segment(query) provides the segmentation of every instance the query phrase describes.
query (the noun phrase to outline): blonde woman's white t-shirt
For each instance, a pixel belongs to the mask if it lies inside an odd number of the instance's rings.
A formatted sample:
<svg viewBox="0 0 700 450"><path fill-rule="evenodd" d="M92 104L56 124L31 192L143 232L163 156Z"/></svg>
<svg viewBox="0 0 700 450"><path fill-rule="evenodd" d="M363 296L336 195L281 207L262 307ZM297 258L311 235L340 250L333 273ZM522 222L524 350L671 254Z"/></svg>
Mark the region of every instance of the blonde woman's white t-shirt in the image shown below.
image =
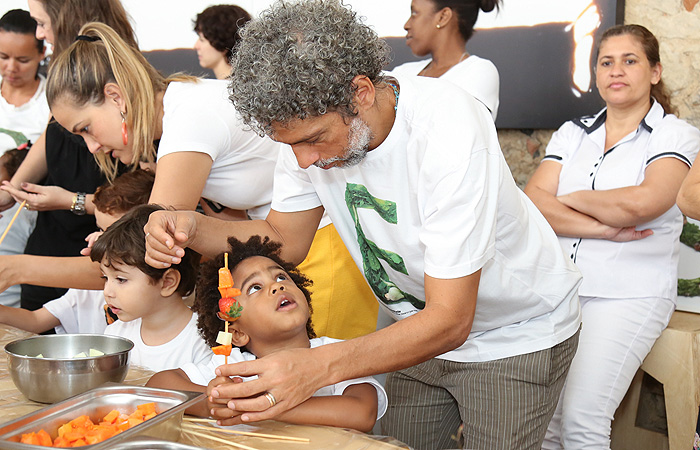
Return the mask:
<svg viewBox="0 0 700 450"><path fill-rule="evenodd" d="M274 167L281 145L246 128L228 97L227 81L204 79L196 82L173 82L169 84L163 99L164 112L162 136L158 147L158 160L172 153L183 152L196 152L208 154L212 160L212 166L201 196L230 208L248 211L249 216L254 219L264 219L269 211L272 193Z"/></svg>

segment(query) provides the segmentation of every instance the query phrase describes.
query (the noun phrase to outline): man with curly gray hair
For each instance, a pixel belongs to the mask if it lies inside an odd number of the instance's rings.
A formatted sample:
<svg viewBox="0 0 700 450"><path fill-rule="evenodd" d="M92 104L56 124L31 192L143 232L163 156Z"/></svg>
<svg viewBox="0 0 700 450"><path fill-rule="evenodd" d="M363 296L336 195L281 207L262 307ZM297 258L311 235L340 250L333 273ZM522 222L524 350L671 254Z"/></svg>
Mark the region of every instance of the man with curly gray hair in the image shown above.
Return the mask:
<svg viewBox="0 0 700 450"><path fill-rule="evenodd" d="M208 256L224 250L228 235L243 240L257 233L283 243L283 258L299 263L305 256L325 209L384 310L397 320L393 325L365 336L319 348L277 352L254 361L219 367L223 377L259 375L255 381L221 384L211 394L223 406L212 413L226 425L273 418L294 420L284 414L310 397L319 387L356 377L388 372L389 411L382 421L383 431L418 449L448 448L461 423L466 448L540 448L577 344L580 321L577 290L581 277L542 215L515 184L501 152L491 114L482 104L449 82L425 77L401 77L381 72L387 53L385 45L351 10L335 0L304 0L277 3L241 31L242 40L232 63L231 98L247 124L292 148L281 152L276 168L272 210L265 221L224 222L191 212L154 212L147 226L148 262L161 268L178 260L187 245Z"/></svg>

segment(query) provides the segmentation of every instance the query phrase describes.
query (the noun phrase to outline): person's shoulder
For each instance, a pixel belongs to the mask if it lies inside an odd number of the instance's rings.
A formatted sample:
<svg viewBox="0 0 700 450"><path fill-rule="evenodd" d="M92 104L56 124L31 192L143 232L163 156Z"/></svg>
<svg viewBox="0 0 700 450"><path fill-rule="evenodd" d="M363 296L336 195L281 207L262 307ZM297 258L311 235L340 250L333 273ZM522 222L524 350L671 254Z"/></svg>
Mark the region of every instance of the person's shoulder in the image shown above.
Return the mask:
<svg viewBox="0 0 700 450"><path fill-rule="evenodd" d="M489 71L493 71L498 72L495 64L491 60L474 55L471 55L464 60L456 65L458 67L472 67L477 68L480 70Z"/></svg>
<svg viewBox="0 0 700 450"><path fill-rule="evenodd" d="M405 75L412 75L417 76L420 71L432 60L427 58L426 60L416 61L407 62L399 65L391 69L390 73Z"/></svg>
<svg viewBox="0 0 700 450"><path fill-rule="evenodd" d="M197 78L192 80L174 81L170 82L167 87L164 96L164 101L182 96L187 96L195 98L200 98L208 96L212 92L222 93L227 92L227 81L223 80Z"/></svg>

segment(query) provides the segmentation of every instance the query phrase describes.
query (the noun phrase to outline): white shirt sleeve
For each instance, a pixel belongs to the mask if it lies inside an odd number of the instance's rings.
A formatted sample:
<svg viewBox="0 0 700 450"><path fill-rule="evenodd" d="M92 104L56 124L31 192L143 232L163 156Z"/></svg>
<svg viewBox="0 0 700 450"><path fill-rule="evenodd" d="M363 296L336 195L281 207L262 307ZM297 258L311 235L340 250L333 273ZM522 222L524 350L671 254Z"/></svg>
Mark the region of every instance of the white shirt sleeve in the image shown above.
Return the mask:
<svg viewBox="0 0 700 450"><path fill-rule="evenodd" d="M104 295L102 290L91 290L69 289L63 296L46 303L44 308L62 323L55 328L57 334L73 334L77 333L98 334L103 334L107 326L104 309Z"/></svg>
<svg viewBox="0 0 700 450"><path fill-rule="evenodd" d="M700 148L700 130L679 119L674 116L666 116L660 125L652 131L651 135L650 142L647 148L645 167L659 159L670 157L678 159L686 164L690 167L695 159Z"/></svg>
<svg viewBox="0 0 700 450"><path fill-rule="evenodd" d="M580 134L580 130L576 125L571 122L565 122L558 130L554 132L550 141L547 146L543 160L554 161L564 165L569 159L574 146L579 146L575 143L574 136L578 131Z"/></svg>

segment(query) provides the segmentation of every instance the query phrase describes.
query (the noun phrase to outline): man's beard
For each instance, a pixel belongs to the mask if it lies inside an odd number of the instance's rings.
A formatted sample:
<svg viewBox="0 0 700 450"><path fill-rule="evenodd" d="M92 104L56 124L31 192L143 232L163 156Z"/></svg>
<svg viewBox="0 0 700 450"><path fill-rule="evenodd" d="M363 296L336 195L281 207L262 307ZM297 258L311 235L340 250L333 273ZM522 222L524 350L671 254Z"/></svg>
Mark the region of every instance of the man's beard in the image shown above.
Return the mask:
<svg viewBox="0 0 700 450"><path fill-rule="evenodd" d="M355 117L351 122L348 134L348 144L344 151L343 155L315 162L315 166L322 168L334 163L339 162L336 167L346 168L359 164L366 156L368 152L369 144L373 136L370 127L363 121L359 117Z"/></svg>

